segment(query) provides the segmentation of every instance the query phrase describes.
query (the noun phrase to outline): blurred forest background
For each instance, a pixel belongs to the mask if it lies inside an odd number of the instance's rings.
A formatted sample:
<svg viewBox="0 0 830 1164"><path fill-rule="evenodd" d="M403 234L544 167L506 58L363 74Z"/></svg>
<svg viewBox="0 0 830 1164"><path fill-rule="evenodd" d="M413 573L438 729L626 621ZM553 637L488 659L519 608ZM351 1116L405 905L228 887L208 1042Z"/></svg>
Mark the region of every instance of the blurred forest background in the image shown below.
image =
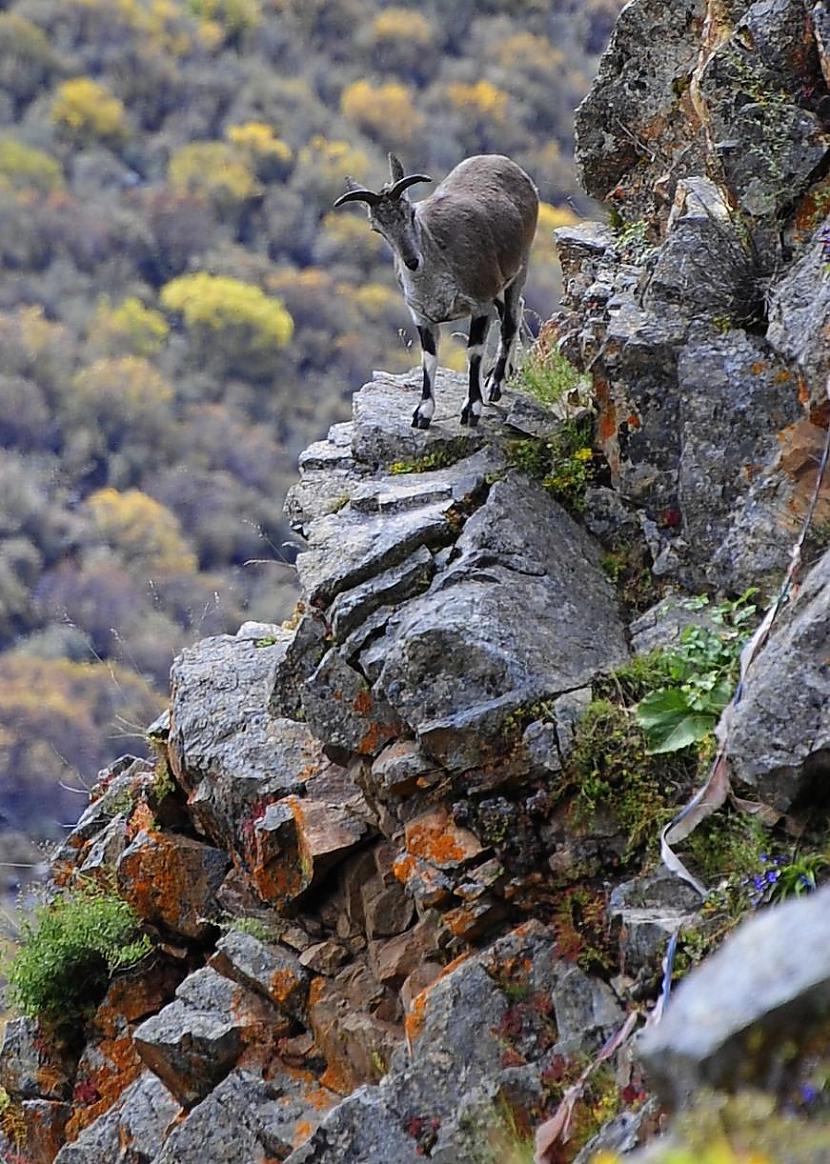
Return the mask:
<svg viewBox="0 0 830 1164"><path fill-rule="evenodd" d="M100 767L124 751L143 752L143 729L164 706L170 660L182 646L207 634L236 630L242 619L281 620L295 601L282 504L300 449L349 413L350 396L376 366L401 371L417 361L414 340L384 245L355 210L331 210L347 173L374 188L387 177L386 150L398 151L408 169L440 178L466 154L507 152L534 176L544 201L527 298L538 318L551 314L559 292L550 229L591 210L577 188L572 165L572 111L586 91L622 0L225 0L0 0L0 862L29 861L28 837L55 838L85 807L84 791ZM464 344L444 336L442 362L463 367Z"/></svg>

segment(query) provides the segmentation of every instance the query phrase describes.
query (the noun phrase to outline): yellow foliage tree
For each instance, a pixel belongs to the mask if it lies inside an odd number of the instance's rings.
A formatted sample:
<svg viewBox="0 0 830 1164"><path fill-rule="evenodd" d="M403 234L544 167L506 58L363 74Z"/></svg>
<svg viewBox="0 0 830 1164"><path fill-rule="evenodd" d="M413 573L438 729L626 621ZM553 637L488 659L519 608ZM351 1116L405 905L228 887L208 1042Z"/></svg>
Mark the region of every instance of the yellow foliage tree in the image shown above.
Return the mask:
<svg viewBox="0 0 830 1164"><path fill-rule="evenodd" d="M163 505L145 493L134 489L122 492L106 487L90 495L86 504L99 536L131 566L160 574L193 573L197 568L196 556L188 546L176 516Z"/></svg>
<svg viewBox="0 0 830 1164"><path fill-rule="evenodd" d="M158 353L164 345L169 334L169 325L161 313L145 306L137 297L127 297L115 309L105 300L100 301L89 330L88 336L91 346L101 352L114 355L127 354L148 358Z"/></svg>
<svg viewBox="0 0 830 1164"><path fill-rule="evenodd" d="M372 22L372 32L377 42L405 40L421 49L427 48L432 42L434 34L433 26L424 15L410 8L390 7L379 13Z"/></svg>
<svg viewBox="0 0 830 1164"><path fill-rule="evenodd" d="M293 156L291 148L274 134L273 127L263 122L250 122L230 127L226 133L229 142L238 149L252 167L259 178L266 181L285 177L289 171Z"/></svg>
<svg viewBox="0 0 830 1164"><path fill-rule="evenodd" d="M262 188L245 158L228 143L216 141L199 141L183 146L172 155L168 168L169 182L178 193L200 196L213 203L220 213L238 209L252 198L262 192Z"/></svg>
<svg viewBox="0 0 830 1164"><path fill-rule="evenodd" d="M401 296L396 290L383 284L375 283L367 283L357 288L345 288L346 292L352 295L356 306L363 316L370 322L379 322L401 313Z"/></svg>
<svg viewBox="0 0 830 1164"><path fill-rule="evenodd" d="M539 211L536 234L534 245L542 243L549 247L553 231L562 227L574 225L581 220L569 207L561 207L542 201L539 205Z"/></svg>
<svg viewBox="0 0 830 1164"><path fill-rule="evenodd" d="M502 125L506 120L509 101L508 94L489 81L483 79L471 84L457 83L448 84L446 92L450 103L464 116L474 122L486 122Z"/></svg>
<svg viewBox="0 0 830 1164"><path fill-rule="evenodd" d="M260 0L188 0L188 7L197 17L220 24L229 36L236 37L259 26L262 19L262 8Z"/></svg>
<svg viewBox="0 0 830 1164"><path fill-rule="evenodd" d="M82 663L61 659L42 659L8 651L0 657L0 784L5 796L4 808L13 808L13 818L18 827L30 826L37 833L45 827L58 834L62 825L77 809L79 797L72 789L87 786L91 774L123 753L161 709L165 701L135 672L110 661Z"/></svg>
<svg viewBox="0 0 830 1164"><path fill-rule="evenodd" d="M95 421L112 441L118 442L133 437L136 444L154 435L158 436L171 419L169 409L174 397L173 389L157 369L140 356L99 359L73 376L70 395L66 403L66 415L88 425Z"/></svg>
<svg viewBox="0 0 830 1164"><path fill-rule="evenodd" d="M382 71L393 70L412 76L423 77L434 57L435 30L427 17L412 8L391 7L383 10L375 16L366 35L362 38L376 66Z"/></svg>
<svg viewBox="0 0 830 1164"><path fill-rule="evenodd" d="M26 145L12 138L1 138L0 143L0 182L15 190L34 189L42 193L46 193L63 187L63 171L58 161L46 152Z"/></svg>
<svg viewBox="0 0 830 1164"><path fill-rule="evenodd" d="M489 55L493 56L502 68L509 71L514 70L523 75L535 77L540 80L548 79L551 74L560 71L566 63L565 53L553 45L546 37L524 31L498 41Z"/></svg>
<svg viewBox="0 0 830 1164"><path fill-rule="evenodd" d="M212 357L231 371L256 379L269 374L275 368L274 357L278 350L290 342L293 334L293 320L279 299L267 297L259 287L232 278L200 273L181 276L165 285L161 293L161 304L167 310L181 314L190 335L205 357Z"/></svg>
<svg viewBox="0 0 830 1164"><path fill-rule="evenodd" d="M363 151L342 140L332 140L316 133L299 152L298 163L294 178L294 185L309 197L333 200L342 190L345 175L350 174L357 182L367 182L371 167L370 159Z"/></svg>
<svg viewBox="0 0 830 1164"><path fill-rule="evenodd" d="M52 105L51 114L54 123L62 130L81 144L96 140L115 145L124 141L128 134L126 115L123 103L103 86L88 76L68 80L60 85Z"/></svg>
<svg viewBox="0 0 830 1164"><path fill-rule="evenodd" d="M16 101L23 102L32 98L44 84L57 62L47 37L39 27L15 12L2 12L0 16L0 88Z"/></svg>
<svg viewBox="0 0 830 1164"><path fill-rule="evenodd" d="M328 268L335 263L353 264L367 270L382 258L385 244L379 235L366 229L366 221L357 215L332 211L324 217L314 243L315 261Z"/></svg>
<svg viewBox="0 0 830 1164"><path fill-rule="evenodd" d="M345 117L362 130L377 140L386 148L403 147L409 146L423 125L423 118L415 107L412 88L397 82L389 82L374 86L366 80L358 80L345 88L341 96L341 109Z"/></svg>

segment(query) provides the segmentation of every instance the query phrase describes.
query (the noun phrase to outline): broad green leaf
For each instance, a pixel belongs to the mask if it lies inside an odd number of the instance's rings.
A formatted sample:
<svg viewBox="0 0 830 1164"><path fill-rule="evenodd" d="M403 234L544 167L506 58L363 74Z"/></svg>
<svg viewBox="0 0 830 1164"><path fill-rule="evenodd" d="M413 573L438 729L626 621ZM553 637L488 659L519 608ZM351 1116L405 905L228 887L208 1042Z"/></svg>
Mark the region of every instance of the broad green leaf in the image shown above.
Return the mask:
<svg viewBox="0 0 830 1164"><path fill-rule="evenodd" d="M651 754L659 754L677 751L701 740L715 727L716 715L708 712L695 711L690 705L688 698L681 689L669 688L652 693L639 702L636 711L637 720L645 733Z"/></svg>

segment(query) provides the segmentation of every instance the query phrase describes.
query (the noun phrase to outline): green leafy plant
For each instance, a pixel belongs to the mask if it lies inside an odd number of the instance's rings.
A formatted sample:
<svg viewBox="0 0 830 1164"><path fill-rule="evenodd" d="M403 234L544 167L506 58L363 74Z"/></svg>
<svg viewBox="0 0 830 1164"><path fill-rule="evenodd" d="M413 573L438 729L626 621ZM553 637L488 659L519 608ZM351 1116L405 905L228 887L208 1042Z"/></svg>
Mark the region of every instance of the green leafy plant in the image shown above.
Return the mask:
<svg viewBox="0 0 830 1164"><path fill-rule="evenodd" d="M99 998L112 972L137 963L152 948L149 939L139 933L139 919L130 905L115 894L88 884L37 907L33 919L22 923L20 946L7 971L9 999L26 1015L56 1022L73 1021Z"/></svg>
<svg viewBox="0 0 830 1164"><path fill-rule="evenodd" d="M703 740L712 732L722 712L731 698L738 675L740 649L748 636L757 607L751 601L755 591L749 590L737 600L718 604L711 612L713 627L691 626L684 629L676 646L663 653L668 682L641 698L636 709L637 720L644 732L652 754L678 751ZM686 603L692 609L699 609L709 602L702 596Z"/></svg>
<svg viewBox="0 0 830 1164"><path fill-rule="evenodd" d="M809 853L794 858L789 862L780 864L776 871L777 875L771 883L769 894L769 902L779 902L794 896L801 896L816 889L820 876L827 868L830 862L824 853Z"/></svg>

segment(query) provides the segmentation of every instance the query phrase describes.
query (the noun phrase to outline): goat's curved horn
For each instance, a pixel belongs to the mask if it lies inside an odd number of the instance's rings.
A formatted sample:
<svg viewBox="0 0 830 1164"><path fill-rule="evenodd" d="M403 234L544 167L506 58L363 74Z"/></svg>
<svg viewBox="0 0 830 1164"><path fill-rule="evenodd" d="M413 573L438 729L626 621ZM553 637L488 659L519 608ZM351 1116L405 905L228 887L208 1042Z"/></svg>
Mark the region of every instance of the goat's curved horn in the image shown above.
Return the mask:
<svg viewBox="0 0 830 1164"><path fill-rule="evenodd" d="M365 188L360 187L349 178L347 178L347 192L340 196L334 203L335 209L348 202L357 201L362 201L366 202L371 206L376 205L380 199L380 195Z"/></svg>
<svg viewBox="0 0 830 1164"><path fill-rule="evenodd" d="M415 174L403 177L394 184L388 191L387 196L390 200L396 200L412 185L417 183L434 181L431 177L423 174Z"/></svg>

